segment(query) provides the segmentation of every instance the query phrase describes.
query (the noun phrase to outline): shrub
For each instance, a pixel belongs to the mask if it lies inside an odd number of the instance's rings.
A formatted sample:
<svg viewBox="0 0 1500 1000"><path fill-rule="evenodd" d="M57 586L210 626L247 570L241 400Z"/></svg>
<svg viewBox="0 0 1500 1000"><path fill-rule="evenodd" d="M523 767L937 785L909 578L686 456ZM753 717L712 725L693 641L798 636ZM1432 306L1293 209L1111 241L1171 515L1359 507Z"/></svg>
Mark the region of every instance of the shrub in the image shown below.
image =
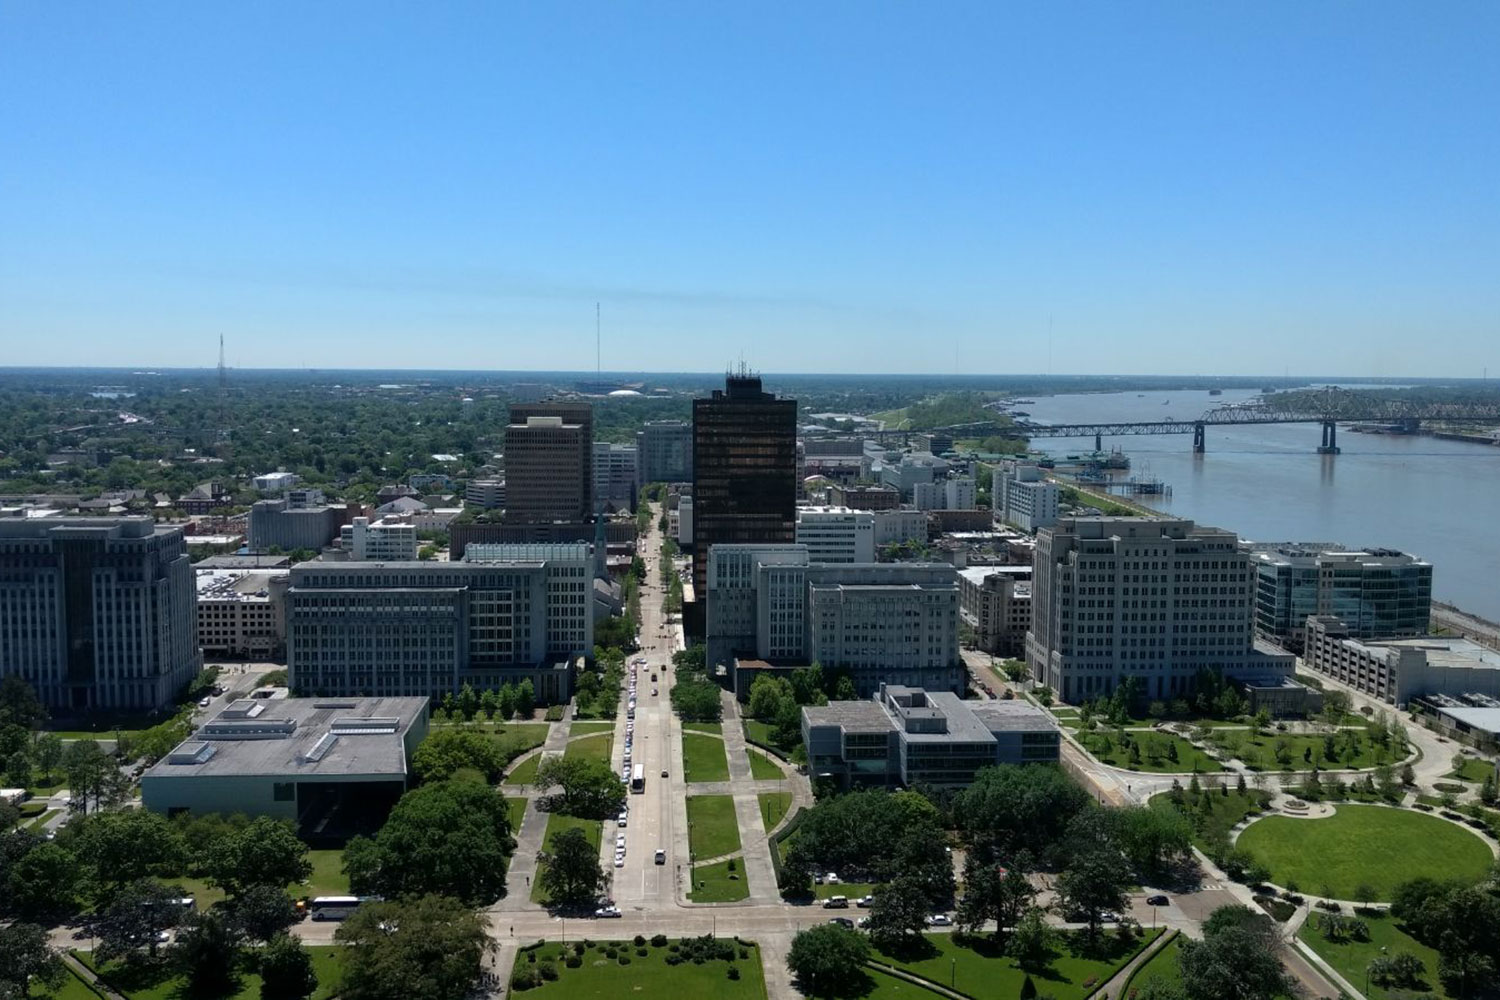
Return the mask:
<svg viewBox="0 0 1500 1000"><path fill-rule="evenodd" d="M565 961L565 965L569 968L575 969L581 967L582 963L582 958L576 954L574 955L570 955Z"/></svg>
<svg viewBox="0 0 1500 1000"><path fill-rule="evenodd" d="M662 947L667 945L667 937L663 934L659 933L654 935L650 940L651 945L654 947Z"/></svg>
<svg viewBox="0 0 1500 1000"><path fill-rule="evenodd" d="M740 959L748 959L750 955L749 949L742 946L739 950L738 955Z"/></svg>
<svg viewBox="0 0 1500 1000"><path fill-rule="evenodd" d="M642 934L636 934L633 939L633 944L638 947L639 947L645 944L646 940Z"/></svg>
<svg viewBox="0 0 1500 1000"><path fill-rule="evenodd" d="M559 975L556 965L550 959L539 963L536 971L542 980L547 981L554 981L558 979Z"/></svg>
<svg viewBox="0 0 1500 1000"><path fill-rule="evenodd" d="M536 970L526 966L520 966L514 969L510 978L510 987L512 991L524 991L541 985L541 979Z"/></svg>
<svg viewBox="0 0 1500 1000"><path fill-rule="evenodd" d="M535 950L529 950L526 952L527 962L533 965L537 960Z"/></svg>
<svg viewBox="0 0 1500 1000"><path fill-rule="evenodd" d="M671 952L676 953L681 949L679 943L674 942L669 945L667 949Z"/></svg>
<svg viewBox="0 0 1500 1000"><path fill-rule="evenodd" d="M621 966L625 966L631 964L631 956L621 953L618 958L618 962Z"/></svg>
<svg viewBox="0 0 1500 1000"><path fill-rule="evenodd" d="M727 978L730 980L736 980L740 979L740 973L738 967L732 964L727 967Z"/></svg>
<svg viewBox="0 0 1500 1000"><path fill-rule="evenodd" d="M669 966L675 966L679 964L683 961L682 957L678 954L674 953L669 953L665 959L665 963Z"/></svg>
<svg viewBox="0 0 1500 1000"><path fill-rule="evenodd" d="M591 939L585 938L582 943L584 948L593 949L597 944Z"/></svg>

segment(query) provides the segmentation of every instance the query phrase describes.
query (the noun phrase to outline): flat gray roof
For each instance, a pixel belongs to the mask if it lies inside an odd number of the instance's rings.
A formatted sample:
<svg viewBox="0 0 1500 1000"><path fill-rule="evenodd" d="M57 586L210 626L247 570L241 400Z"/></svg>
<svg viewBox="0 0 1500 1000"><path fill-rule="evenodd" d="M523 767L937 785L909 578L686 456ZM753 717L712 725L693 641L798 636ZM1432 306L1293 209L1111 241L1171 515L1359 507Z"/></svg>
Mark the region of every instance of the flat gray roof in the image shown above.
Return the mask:
<svg viewBox="0 0 1500 1000"><path fill-rule="evenodd" d="M1461 722L1473 728L1490 733L1500 733L1500 708L1484 707L1440 707L1439 713Z"/></svg>
<svg viewBox="0 0 1500 1000"><path fill-rule="evenodd" d="M805 706L802 710L811 726L837 725L847 732L891 732L897 728L875 701L833 701L824 706Z"/></svg>
<svg viewBox="0 0 1500 1000"><path fill-rule="evenodd" d="M294 777L388 776L394 779L407 775L405 737L416 718L426 710L427 697L394 697L390 698L317 698L245 699L230 706L144 774L144 779L163 779L238 776ZM251 718L238 711L248 704L260 710ZM267 733L266 738L248 738L258 733ZM212 748L211 754L202 752L205 745Z"/></svg>
<svg viewBox="0 0 1500 1000"><path fill-rule="evenodd" d="M1010 700L993 700L966 702L968 707L992 732L1009 731L1037 731L1056 730L1056 725L1048 714L1028 703L1018 699Z"/></svg>
<svg viewBox="0 0 1500 1000"><path fill-rule="evenodd" d="M919 743L934 742L990 743L994 741L990 731L975 713L968 708L965 702L950 692L929 691L925 694L933 714L939 714L946 719L947 732L933 733L903 731L902 737L905 741Z"/></svg>

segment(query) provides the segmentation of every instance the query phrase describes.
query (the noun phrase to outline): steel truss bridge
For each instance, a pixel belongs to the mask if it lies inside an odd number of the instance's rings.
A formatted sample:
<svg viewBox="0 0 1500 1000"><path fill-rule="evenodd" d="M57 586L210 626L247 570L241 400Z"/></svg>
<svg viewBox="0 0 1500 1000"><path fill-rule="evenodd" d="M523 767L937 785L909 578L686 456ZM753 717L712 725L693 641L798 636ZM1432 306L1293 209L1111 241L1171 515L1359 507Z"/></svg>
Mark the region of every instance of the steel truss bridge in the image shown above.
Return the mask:
<svg viewBox="0 0 1500 1000"><path fill-rule="evenodd" d="M1216 426L1307 423L1322 426L1322 441L1317 452L1324 454L1338 454L1337 424L1352 423L1384 425L1405 433L1415 432L1423 421L1462 422L1500 424L1500 403L1426 403L1376 397L1331 387L1311 395L1304 393L1289 394L1283 403L1279 393L1253 403L1231 404L1215 408L1192 420L1131 421L1053 424L982 422L938 428L933 432L966 437L1001 436L1019 438L1047 438L1095 437L1095 450L1101 450L1103 437L1134 435L1193 434L1193 452L1204 453L1207 427ZM881 431L882 438L920 433L913 431Z"/></svg>

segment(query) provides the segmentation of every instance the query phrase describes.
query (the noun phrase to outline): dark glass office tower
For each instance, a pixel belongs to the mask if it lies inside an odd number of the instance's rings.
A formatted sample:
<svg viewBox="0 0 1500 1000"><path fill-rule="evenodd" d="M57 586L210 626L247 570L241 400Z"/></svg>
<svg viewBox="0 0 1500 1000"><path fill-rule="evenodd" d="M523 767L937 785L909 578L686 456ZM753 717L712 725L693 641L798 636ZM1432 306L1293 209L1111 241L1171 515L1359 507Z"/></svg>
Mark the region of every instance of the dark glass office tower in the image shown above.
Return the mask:
<svg viewBox="0 0 1500 1000"><path fill-rule="evenodd" d="M550 401L512 404L505 439L507 498L505 520L507 524L565 522L588 523L593 515L592 407L588 402Z"/></svg>
<svg viewBox="0 0 1500 1000"><path fill-rule="evenodd" d="M706 576L710 546L723 543L792 543L795 539L797 405L794 399L779 399L763 390L760 378L743 370L727 376L725 389L693 402L693 574L696 614L684 611L689 630L701 635L701 612L706 596Z"/></svg>

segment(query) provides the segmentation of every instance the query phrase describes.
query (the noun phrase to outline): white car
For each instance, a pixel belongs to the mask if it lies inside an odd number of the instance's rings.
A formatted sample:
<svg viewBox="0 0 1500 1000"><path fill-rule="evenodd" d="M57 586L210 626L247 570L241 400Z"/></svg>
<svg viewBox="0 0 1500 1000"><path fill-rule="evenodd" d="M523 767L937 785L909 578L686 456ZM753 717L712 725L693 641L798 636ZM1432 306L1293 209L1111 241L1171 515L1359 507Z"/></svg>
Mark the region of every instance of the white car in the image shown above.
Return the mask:
<svg viewBox="0 0 1500 1000"><path fill-rule="evenodd" d="M209 707L212 701L212 697L204 696L199 702L199 706L203 708Z"/></svg>
<svg viewBox="0 0 1500 1000"><path fill-rule="evenodd" d="M615 855L614 864L614 868L623 868L625 863L625 858L623 854Z"/></svg>
<svg viewBox="0 0 1500 1000"><path fill-rule="evenodd" d="M622 911L616 906L611 905L597 908L594 915L599 918L617 918L622 917Z"/></svg>
<svg viewBox="0 0 1500 1000"><path fill-rule="evenodd" d="M930 926L950 926L952 922L949 916L943 913L933 914L926 918L926 923Z"/></svg>
<svg viewBox="0 0 1500 1000"><path fill-rule="evenodd" d="M622 847L626 842L626 834L618 834L616 840L617 847Z"/></svg>
<svg viewBox="0 0 1500 1000"><path fill-rule="evenodd" d="M840 884L840 880L836 873L830 873L825 874L824 879L827 884L834 885Z"/></svg>
<svg viewBox="0 0 1500 1000"><path fill-rule="evenodd" d="M873 902L873 895L867 895L859 897L855 901L855 905L860 908L867 908L871 906Z"/></svg>

